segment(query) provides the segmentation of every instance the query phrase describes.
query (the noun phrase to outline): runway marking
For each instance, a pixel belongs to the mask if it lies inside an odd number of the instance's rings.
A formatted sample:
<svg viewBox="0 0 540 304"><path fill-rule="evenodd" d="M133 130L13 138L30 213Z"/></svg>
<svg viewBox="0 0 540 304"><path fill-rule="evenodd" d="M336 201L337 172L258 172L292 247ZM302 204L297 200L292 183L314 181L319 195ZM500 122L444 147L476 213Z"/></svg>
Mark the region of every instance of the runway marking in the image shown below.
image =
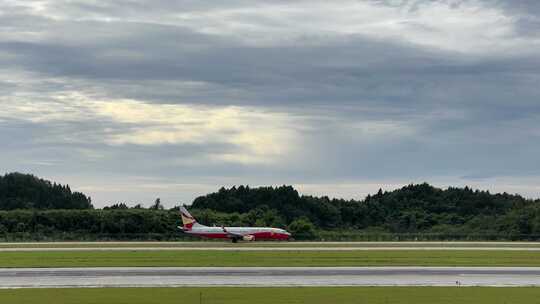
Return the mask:
<svg viewBox="0 0 540 304"><path fill-rule="evenodd" d="M218 286L457 286L540 286L540 267L152 267L146 268L124 267L101 268L34 268L0 269L0 288L61 288L124 287Z"/></svg>
<svg viewBox="0 0 540 304"><path fill-rule="evenodd" d="M540 251L540 248L520 247L36 247L32 248L24 247L18 248L0 248L0 252L46 252L54 251L58 252L65 251Z"/></svg>
<svg viewBox="0 0 540 304"><path fill-rule="evenodd" d="M264 245L278 245L301 244L313 245L330 244L335 245L344 244L351 245L375 245L379 244L396 245L406 244L445 245L459 244L464 245L483 245L487 244L492 245L533 245L540 246L540 242L508 242L486 241L296 241L294 242L269 242L253 243L251 244ZM18 245L59 245L66 244L81 245L104 244L150 244L173 245L182 245L221 244L222 242L189 241L108 241L93 241L81 242L62 241L58 242L4 242L0 244L9 246Z"/></svg>

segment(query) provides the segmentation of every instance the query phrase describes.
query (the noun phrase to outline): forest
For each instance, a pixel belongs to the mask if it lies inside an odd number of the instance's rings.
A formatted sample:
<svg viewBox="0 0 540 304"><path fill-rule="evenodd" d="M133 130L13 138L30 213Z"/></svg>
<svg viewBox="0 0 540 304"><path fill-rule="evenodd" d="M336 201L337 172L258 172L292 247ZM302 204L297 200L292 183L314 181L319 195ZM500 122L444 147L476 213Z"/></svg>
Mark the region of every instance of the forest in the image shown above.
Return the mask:
<svg viewBox="0 0 540 304"><path fill-rule="evenodd" d="M518 195L504 193L496 194L467 187L442 189L424 183L408 185L393 191L380 191L361 200L349 200L301 195L291 186L249 188L245 186L222 188L215 192L196 198L189 209L202 224L236 226L269 226L285 228L292 232L296 239L353 240L540 240L540 200L530 200ZM71 192L69 186L49 182L30 175L11 173L0 178L0 239L9 240L122 240L126 239L173 240L187 238L175 227L181 225L177 207L165 210L158 199L146 209L140 204L133 206L116 202L102 209L93 208L90 198L80 192Z"/></svg>
<svg viewBox="0 0 540 304"><path fill-rule="evenodd" d="M10 173L0 177L0 210L29 209L92 209L91 199L82 193L78 192L72 192L69 185L62 185L41 179L29 174L14 173Z"/></svg>

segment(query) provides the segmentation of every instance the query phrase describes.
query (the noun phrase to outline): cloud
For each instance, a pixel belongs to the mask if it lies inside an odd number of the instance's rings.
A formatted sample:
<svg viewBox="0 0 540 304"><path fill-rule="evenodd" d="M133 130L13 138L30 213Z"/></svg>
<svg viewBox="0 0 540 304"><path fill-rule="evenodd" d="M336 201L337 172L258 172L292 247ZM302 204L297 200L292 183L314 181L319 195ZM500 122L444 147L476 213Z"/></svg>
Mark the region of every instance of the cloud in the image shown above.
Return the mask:
<svg viewBox="0 0 540 304"><path fill-rule="evenodd" d="M186 198L205 190L238 183L255 185L291 183L312 194L318 187L330 193L352 195L357 184L362 194L380 184L392 187L414 181L479 183L478 176L503 189L524 179L530 180L522 193L536 193L532 183L540 173L538 161L540 120L539 6L533 1L479 0L342 1L338 4L324 1L230 1L219 3L188 1L65 1L61 0L9 1L0 6L0 139L4 143L0 166L10 171L27 171L64 180L68 176L102 202L123 196L151 198L163 191L172 200L176 191ZM128 191L132 183L150 191ZM168 185L168 191L146 185Z"/></svg>
<svg viewBox="0 0 540 304"><path fill-rule="evenodd" d="M457 0L443 1L343 1L338 5L323 1L292 1L256 2L233 1L225 5L209 5L187 1L180 1L174 4L157 1L151 5L141 1L118 1L114 3L103 1L88 2L72 1L20 2L17 7L19 11L57 21L97 22L106 23L133 23L184 28L206 34L234 39L248 45L264 46L302 43L317 44L329 37L358 35L376 39L397 40L420 45L454 51L479 53L515 50L524 45L538 44L538 41L529 41L515 36L516 24L516 17L499 5L493 5L493 1Z"/></svg>
<svg viewBox="0 0 540 304"><path fill-rule="evenodd" d="M219 160L242 163L274 162L286 154L295 152L293 148L286 143L295 142L298 136L293 126L293 118L284 113L266 112L253 108L231 107L215 107L211 108L189 105L162 105L148 104L132 101L101 103L94 108L98 114L110 118L114 121L136 125L129 133L116 134L107 140L109 144L134 144L143 145L182 144L186 143L203 144L211 142L229 144L238 147L239 151L226 153L215 152L210 155L210 160Z"/></svg>
<svg viewBox="0 0 540 304"><path fill-rule="evenodd" d="M72 123L109 121L109 126L98 131L95 137L102 136L103 143L110 145L146 145L150 146L192 144L202 145L219 144L228 145L235 148L233 150L215 151L210 152L207 160L225 161L236 163L271 163L279 160L283 155L293 153L295 149L286 143L295 142L298 135L293 124L294 117L285 113L271 112L255 108L229 107L210 107L191 105L173 105L151 104L133 100L116 100L102 101L93 99L75 92L64 92L63 94L50 96L50 100L44 101L25 100L20 96L15 101L6 101L2 116L41 124L56 123ZM68 142L75 142L79 139L75 139Z"/></svg>

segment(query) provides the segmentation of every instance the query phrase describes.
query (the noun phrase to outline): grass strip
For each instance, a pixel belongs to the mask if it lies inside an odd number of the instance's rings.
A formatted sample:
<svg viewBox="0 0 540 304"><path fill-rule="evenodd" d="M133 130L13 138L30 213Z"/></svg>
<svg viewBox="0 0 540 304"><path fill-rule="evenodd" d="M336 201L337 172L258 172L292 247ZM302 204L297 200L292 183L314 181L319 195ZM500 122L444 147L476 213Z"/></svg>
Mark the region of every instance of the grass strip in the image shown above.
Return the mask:
<svg viewBox="0 0 540 304"><path fill-rule="evenodd" d="M358 251L210 251L127 251L44 251L22 252L0 252L0 267L126 267L175 266L179 267L200 266L346 266L540 266L540 253L532 251L474 251L406 250L398 251L386 250Z"/></svg>
<svg viewBox="0 0 540 304"><path fill-rule="evenodd" d="M334 303L399 304L403 303L428 304L438 303L443 304L487 304L540 303L540 288L501 288L479 287L319 287L263 288L219 287L217 288L113 288L105 289L101 288L93 289L32 289L0 290L0 303L21 304L39 304L44 303L67 304L177 304L185 303L230 304L252 304L301 303L320 304Z"/></svg>

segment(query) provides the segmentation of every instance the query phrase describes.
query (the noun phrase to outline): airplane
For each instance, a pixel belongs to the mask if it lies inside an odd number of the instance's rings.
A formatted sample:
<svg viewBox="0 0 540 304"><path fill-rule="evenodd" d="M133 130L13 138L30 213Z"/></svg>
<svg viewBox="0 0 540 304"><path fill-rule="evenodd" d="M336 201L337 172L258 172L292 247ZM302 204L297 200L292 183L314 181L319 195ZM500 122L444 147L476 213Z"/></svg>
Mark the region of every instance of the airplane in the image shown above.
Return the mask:
<svg viewBox="0 0 540 304"><path fill-rule="evenodd" d="M178 226L184 233L200 237L222 239L230 239L233 243L237 243L239 240L252 241L265 239L278 240L287 240L291 237L290 233L283 229L267 227L212 227L201 225L197 221L187 210L184 206L180 206L180 210L183 226Z"/></svg>

